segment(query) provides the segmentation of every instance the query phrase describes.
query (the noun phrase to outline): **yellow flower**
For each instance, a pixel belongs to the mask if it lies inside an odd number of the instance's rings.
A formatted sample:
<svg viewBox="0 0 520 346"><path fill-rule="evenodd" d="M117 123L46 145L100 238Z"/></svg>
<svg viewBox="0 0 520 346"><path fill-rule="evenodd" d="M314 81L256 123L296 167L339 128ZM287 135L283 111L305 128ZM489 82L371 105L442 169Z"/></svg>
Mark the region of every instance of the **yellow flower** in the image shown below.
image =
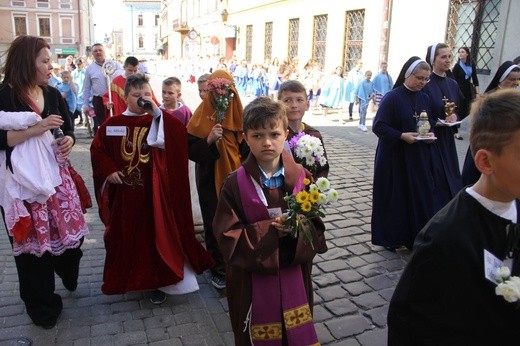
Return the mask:
<svg viewBox="0 0 520 346"><path fill-rule="evenodd" d="M310 211L312 206L310 202L308 201L306 201L301 204L301 210L304 212L308 212Z"/></svg>
<svg viewBox="0 0 520 346"><path fill-rule="evenodd" d="M309 193L305 191L300 191L296 196L296 201L301 204L305 202L309 199Z"/></svg>
<svg viewBox="0 0 520 346"><path fill-rule="evenodd" d="M314 191L310 193L310 199L311 203L315 204L320 198L320 194L319 191Z"/></svg>
<svg viewBox="0 0 520 346"><path fill-rule="evenodd" d="M310 179L306 178L303 180L303 184L306 186L310 184Z"/></svg>

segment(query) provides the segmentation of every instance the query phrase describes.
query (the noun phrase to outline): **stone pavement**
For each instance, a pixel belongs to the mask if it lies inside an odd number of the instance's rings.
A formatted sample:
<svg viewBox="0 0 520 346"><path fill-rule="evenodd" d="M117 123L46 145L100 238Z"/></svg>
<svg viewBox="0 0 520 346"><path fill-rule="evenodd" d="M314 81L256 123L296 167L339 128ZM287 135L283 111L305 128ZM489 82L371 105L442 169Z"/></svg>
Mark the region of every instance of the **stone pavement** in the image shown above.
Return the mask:
<svg viewBox="0 0 520 346"><path fill-rule="evenodd" d="M5 230L0 230L0 345L28 345L28 338L35 345L155 345L233 345L234 341L228 316L225 293L213 288L206 273L198 277L200 291L182 296L171 296L161 305L152 305L145 294L140 292L108 296L101 293L104 256L103 227L95 206L85 214L91 231L83 246L84 256L81 263L78 290L69 293L56 279L56 292L63 297L64 309L55 329L45 330L32 324L19 297L17 274ZM322 129L331 165L329 179L340 194L340 201L329 208L326 219L328 252L316 257L313 272L315 292L314 318L320 342L324 345L356 345L373 346L386 345L386 315L389 301L407 257L407 252L393 253L370 244L371 195L374 151L376 140L372 133L362 133L352 126L339 126L333 117L326 119L322 116L309 115L307 120ZM77 130L78 139L72 157L72 162L84 178L93 196L89 149L90 139L83 127ZM367 136L363 142L358 136Z"/></svg>

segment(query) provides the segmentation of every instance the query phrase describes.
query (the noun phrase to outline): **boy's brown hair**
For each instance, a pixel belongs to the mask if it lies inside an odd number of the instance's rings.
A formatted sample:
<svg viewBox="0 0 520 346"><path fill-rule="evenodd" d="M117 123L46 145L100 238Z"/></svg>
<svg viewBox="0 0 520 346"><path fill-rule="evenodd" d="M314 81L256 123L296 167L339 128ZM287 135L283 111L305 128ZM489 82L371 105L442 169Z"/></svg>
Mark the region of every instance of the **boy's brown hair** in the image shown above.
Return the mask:
<svg viewBox="0 0 520 346"><path fill-rule="evenodd" d="M129 76L126 81L124 91L124 96L128 96L131 90L135 88L139 89L143 87L144 84L149 85L149 80L148 78L145 74L137 73L136 74Z"/></svg>
<svg viewBox="0 0 520 346"><path fill-rule="evenodd" d="M478 97L471 107L470 144L473 157L479 149L486 149L500 156L503 148L511 141L514 133L520 129L520 91L513 89L503 89Z"/></svg>
<svg viewBox="0 0 520 346"><path fill-rule="evenodd" d="M278 92L278 99L280 100L282 97L282 92L287 91L295 93L304 93L306 99L308 97L306 88L305 87L300 81L294 80L290 80L283 82L280 86Z"/></svg>
<svg viewBox="0 0 520 346"><path fill-rule="evenodd" d="M281 121L284 129L287 130L288 126L288 120L286 114L285 108L282 104L267 97L258 97L252 101L244 108L243 115L243 132L247 134L247 131L262 128L266 129L268 125L271 128L275 127L278 121Z"/></svg>
<svg viewBox="0 0 520 346"><path fill-rule="evenodd" d="M163 79L162 85L165 86L178 85L180 88L182 85L181 81L179 78L175 77L169 77L164 80Z"/></svg>

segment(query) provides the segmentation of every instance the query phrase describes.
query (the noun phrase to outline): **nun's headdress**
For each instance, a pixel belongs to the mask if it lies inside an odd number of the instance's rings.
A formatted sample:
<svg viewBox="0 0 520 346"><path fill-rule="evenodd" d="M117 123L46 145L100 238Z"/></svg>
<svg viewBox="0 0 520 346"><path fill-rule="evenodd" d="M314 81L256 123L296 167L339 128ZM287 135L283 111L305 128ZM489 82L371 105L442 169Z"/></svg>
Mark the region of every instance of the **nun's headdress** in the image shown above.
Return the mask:
<svg viewBox="0 0 520 346"><path fill-rule="evenodd" d="M414 57L409 58L405 64L403 66L399 74L394 85L394 89L404 84L405 79L409 77L415 70L420 63L425 61L420 58L416 56L412 56Z"/></svg>
<svg viewBox="0 0 520 346"><path fill-rule="evenodd" d="M484 92L488 92L497 88L501 82L505 80L512 71L516 68L520 69L520 66L516 65L511 61L505 61L505 62L501 64L492 80L489 85Z"/></svg>

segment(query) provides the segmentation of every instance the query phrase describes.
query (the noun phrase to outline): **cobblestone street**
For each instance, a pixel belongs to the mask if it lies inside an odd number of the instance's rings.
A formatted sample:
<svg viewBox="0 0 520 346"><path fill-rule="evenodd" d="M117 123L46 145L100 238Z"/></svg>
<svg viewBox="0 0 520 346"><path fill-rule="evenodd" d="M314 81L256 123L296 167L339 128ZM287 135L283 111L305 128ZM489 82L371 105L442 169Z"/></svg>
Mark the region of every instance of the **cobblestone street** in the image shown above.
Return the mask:
<svg viewBox="0 0 520 346"><path fill-rule="evenodd" d="M17 273L5 230L1 230L0 313L0 345L23 345L20 338L28 338L36 345L96 345L233 345L234 341L228 316L225 294L216 290L210 283L208 272L198 277L200 291L182 296L171 296L161 305L153 305L143 293L107 296L101 293L101 288L104 258L103 228L96 205L85 214L90 228L90 233L82 247L84 254L81 264L78 289L74 292L66 291L60 280L56 279L56 291L63 297L64 309L56 328L45 330L32 324L19 297ZM310 115L307 121L322 131L331 167L329 178L340 194L340 201L328 208L326 216L328 252L316 257L313 272L315 291L314 317L320 342L324 345L356 345L373 346L386 345L386 315L389 301L409 252L392 253L380 247L372 246L370 240L370 228L373 163L376 139L373 133L360 133L352 122L349 126L338 126L334 113L324 122L319 122L320 116ZM77 141L71 161L84 178L93 196L89 146L91 140L83 127L77 130ZM461 154L467 147L467 137L459 145ZM194 93L186 88L184 94Z"/></svg>

